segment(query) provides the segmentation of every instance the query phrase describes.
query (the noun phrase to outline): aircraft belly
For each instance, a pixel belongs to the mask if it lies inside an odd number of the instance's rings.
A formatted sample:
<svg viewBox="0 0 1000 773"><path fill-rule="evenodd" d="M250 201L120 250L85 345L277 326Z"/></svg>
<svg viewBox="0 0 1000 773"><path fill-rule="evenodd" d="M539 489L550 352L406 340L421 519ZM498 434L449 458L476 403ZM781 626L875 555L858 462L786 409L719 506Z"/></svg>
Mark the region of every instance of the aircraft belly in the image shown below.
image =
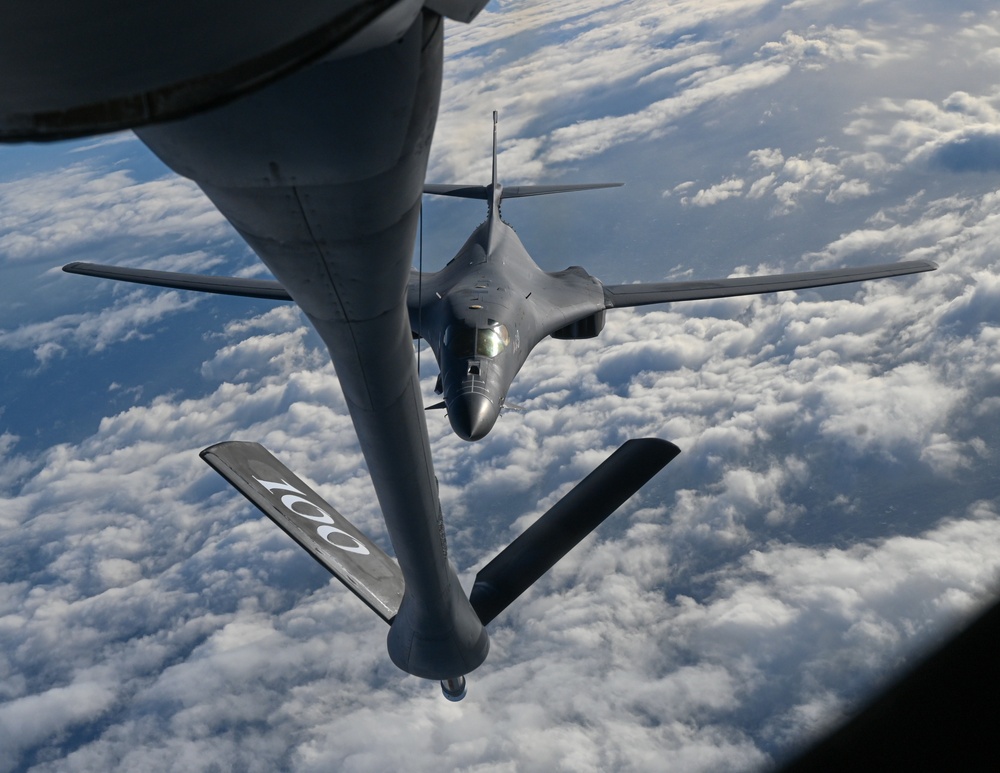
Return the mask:
<svg viewBox="0 0 1000 773"><path fill-rule="evenodd" d="M289 187L246 189L215 189L203 185L207 194L232 223L290 294L312 319L334 322L358 321L378 316L402 305L410 272L411 248L420 206L403 209L404 201L373 202L369 209L355 217L350 206L338 205L338 200L364 198L357 191L363 183L304 189Z"/></svg>
<svg viewBox="0 0 1000 773"><path fill-rule="evenodd" d="M139 3L129 0L50 0L42 5L34 0L7 0L0 35L0 140L51 139L121 129L185 115L258 87L314 60L351 38L399 0L302 0L290 5L261 0L151 0Z"/></svg>
<svg viewBox="0 0 1000 773"><path fill-rule="evenodd" d="M434 16L424 26L419 19L397 43L345 59L326 60L217 109L179 121L144 127L135 133L176 172L217 188L331 185L367 180L396 167L406 155L425 156L432 136L436 108L430 112L430 124L418 128L412 122L422 120L428 97L436 103L440 87L440 71L433 75L420 66L425 47L439 48L441 18Z"/></svg>

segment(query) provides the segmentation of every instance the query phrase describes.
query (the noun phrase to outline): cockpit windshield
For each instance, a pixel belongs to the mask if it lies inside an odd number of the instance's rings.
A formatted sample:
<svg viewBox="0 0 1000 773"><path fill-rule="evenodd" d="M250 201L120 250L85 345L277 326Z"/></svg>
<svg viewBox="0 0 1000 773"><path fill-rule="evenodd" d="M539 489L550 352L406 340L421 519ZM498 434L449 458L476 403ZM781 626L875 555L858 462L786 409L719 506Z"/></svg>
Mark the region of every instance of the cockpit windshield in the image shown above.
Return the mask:
<svg viewBox="0 0 1000 773"><path fill-rule="evenodd" d="M476 351L479 356L488 357L495 357L504 351L510 340L507 328L501 324L497 324L490 328L477 329L477 344Z"/></svg>
<svg viewBox="0 0 1000 773"><path fill-rule="evenodd" d="M491 358L495 357L504 351L510 340L509 332L504 324L497 324L487 328L473 328L462 325L452 325L446 329L444 337L444 344L454 356L465 358L476 356Z"/></svg>

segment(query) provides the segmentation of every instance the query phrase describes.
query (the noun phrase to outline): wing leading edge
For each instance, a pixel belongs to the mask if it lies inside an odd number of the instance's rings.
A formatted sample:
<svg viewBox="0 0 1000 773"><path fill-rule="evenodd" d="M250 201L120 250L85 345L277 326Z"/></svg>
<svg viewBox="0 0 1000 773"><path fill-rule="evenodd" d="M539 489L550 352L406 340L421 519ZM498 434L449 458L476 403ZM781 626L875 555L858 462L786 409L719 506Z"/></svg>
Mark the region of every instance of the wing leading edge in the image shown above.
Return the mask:
<svg viewBox="0 0 1000 773"><path fill-rule="evenodd" d="M564 184L552 185L520 185L502 188L502 198L506 199L608 188L621 187L623 182L605 183ZM468 185L458 184L426 184L423 189L424 193L429 194L484 200L489 200L491 186Z"/></svg>
<svg viewBox="0 0 1000 773"><path fill-rule="evenodd" d="M291 297L277 281L232 277L214 276L131 268L81 262L74 262L64 266L63 271L70 273L154 286L219 294L282 301L292 301Z"/></svg>
<svg viewBox="0 0 1000 773"><path fill-rule="evenodd" d="M606 308L621 308L663 303L711 299L803 289L899 276L936 270L938 265L930 261L916 260L852 268L708 280L612 285L603 285ZM291 295L276 281L149 270L80 262L64 265L63 272L168 288L281 301L292 301Z"/></svg>
<svg viewBox="0 0 1000 773"><path fill-rule="evenodd" d="M824 270L776 275L768 275L696 281L614 285L604 285L606 308L619 308L671 302L711 299L803 289L898 276L935 270L938 265L929 261L918 260L843 269Z"/></svg>

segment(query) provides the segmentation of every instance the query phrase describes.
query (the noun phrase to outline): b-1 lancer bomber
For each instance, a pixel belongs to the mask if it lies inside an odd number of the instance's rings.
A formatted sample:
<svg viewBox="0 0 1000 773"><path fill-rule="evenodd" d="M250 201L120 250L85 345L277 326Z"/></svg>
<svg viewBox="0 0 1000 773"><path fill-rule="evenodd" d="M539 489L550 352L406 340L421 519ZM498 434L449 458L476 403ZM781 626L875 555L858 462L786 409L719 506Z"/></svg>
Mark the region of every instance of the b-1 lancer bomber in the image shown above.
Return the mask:
<svg viewBox="0 0 1000 773"><path fill-rule="evenodd" d="M426 339L439 365L440 375L435 390L444 399L430 408L445 408L453 430L466 441L480 440L489 433L505 405L509 388L534 347L548 336L558 339L595 338L604 328L606 311L610 309L795 290L918 273L938 268L930 261L918 260L809 272L688 281L633 284L604 284L577 265L558 272L545 272L535 263L510 225L501 218L501 201L506 199L615 187L622 183L502 186L497 177L497 116L494 111L492 182L488 185L426 184L424 193L481 200L487 202L487 216L444 269L429 274L412 270L406 298L413 338ZM69 272L175 288L291 301L291 297L277 282L152 271L74 262L64 268Z"/></svg>

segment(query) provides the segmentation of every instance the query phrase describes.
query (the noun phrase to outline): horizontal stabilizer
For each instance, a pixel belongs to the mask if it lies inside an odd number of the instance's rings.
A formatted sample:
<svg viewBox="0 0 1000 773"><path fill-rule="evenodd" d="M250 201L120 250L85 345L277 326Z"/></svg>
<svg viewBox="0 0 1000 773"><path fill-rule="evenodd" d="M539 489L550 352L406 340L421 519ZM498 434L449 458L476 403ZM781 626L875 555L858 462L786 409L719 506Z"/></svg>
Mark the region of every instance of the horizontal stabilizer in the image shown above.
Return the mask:
<svg viewBox="0 0 1000 773"><path fill-rule="evenodd" d="M384 552L262 446L256 443L233 441L218 444L202 450L201 457L384 620L390 623L398 611L404 589L403 576L396 562Z"/></svg>
<svg viewBox="0 0 1000 773"><path fill-rule="evenodd" d="M527 185L504 187L502 198L507 199L570 192L618 187L624 186L619 182L612 183L575 184L553 185Z"/></svg>
<svg viewBox="0 0 1000 773"><path fill-rule="evenodd" d="M422 191L426 194L430 194L484 200L488 200L490 190L489 186L473 185L447 184L425 184Z"/></svg>
<svg viewBox="0 0 1000 773"><path fill-rule="evenodd" d="M616 187L621 187L623 183L608 183L547 185L526 185L502 187L501 199L507 199ZM484 200L489 200L491 187L487 186L452 184L426 184L423 189L424 193L438 195Z"/></svg>
<svg viewBox="0 0 1000 773"><path fill-rule="evenodd" d="M81 262L74 262L64 266L63 271L70 273L160 287L218 294L284 301L292 300L287 291L275 280L268 280L215 276L131 268Z"/></svg>
<svg viewBox="0 0 1000 773"><path fill-rule="evenodd" d="M937 265L929 261L918 260L851 268L814 271L809 272L694 281L615 285L604 285L605 304L607 308L619 308L661 303L710 299L804 289L904 275L935 270Z"/></svg>
<svg viewBox="0 0 1000 773"><path fill-rule="evenodd" d="M566 554L645 484L680 452L675 445L660 439L629 440L517 538L478 573L470 597L472 605L483 624L489 623Z"/></svg>

